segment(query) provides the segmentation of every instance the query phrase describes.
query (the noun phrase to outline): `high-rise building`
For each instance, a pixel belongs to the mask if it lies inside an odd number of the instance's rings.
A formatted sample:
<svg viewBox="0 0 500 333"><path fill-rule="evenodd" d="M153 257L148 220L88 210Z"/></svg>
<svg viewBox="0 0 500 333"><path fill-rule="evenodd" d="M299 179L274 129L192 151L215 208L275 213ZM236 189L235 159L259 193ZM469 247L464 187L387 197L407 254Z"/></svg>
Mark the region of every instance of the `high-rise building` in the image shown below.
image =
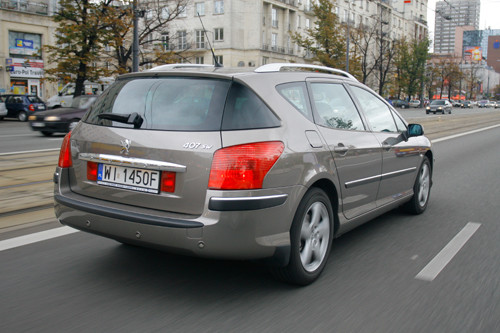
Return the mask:
<svg viewBox="0 0 500 333"><path fill-rule="evenodd" d="M438 1L436 4L435 27L434 46L434 53L441 54L455 54L455 31L457 27L467 26L471 26L477 30L479 28L480 6L480 0L447 0L445 1Z"/></svg>

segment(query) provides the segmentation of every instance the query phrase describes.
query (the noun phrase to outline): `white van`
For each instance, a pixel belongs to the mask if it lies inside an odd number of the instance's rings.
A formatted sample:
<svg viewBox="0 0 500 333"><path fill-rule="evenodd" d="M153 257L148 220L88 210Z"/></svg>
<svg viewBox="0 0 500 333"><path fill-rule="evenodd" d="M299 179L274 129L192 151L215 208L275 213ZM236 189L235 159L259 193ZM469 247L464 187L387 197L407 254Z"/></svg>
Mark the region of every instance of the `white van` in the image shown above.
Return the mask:
<svg viewBox="0 0 500 333"><path fill-rule="evenodd" d="M60 90L58 94L51 97L47 100L47 107L51 109L62 107L67 107L71 106L72 101L75 90L75 83L68 83ZM83 94L88 95L98 95L102 93L110 84L114 82L114 78L102 78L99 82L95 82L85 81L84 86L84 90Z"/></svg>

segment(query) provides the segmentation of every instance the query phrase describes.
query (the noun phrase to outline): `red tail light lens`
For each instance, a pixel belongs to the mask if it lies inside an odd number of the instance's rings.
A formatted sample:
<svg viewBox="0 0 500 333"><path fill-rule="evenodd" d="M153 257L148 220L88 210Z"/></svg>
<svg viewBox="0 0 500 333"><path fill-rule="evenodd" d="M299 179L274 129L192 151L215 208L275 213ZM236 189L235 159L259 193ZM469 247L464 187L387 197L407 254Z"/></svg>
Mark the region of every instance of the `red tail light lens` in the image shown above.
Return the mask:
<svg viewBox="0 0 500 333"><path fill-rule="evenodd" d="M30 112L31 111L34 112L35 110L35 108L33 104L30 104L28 108Z"/></svg>
<svg viewBox="0 0 500 333"><path fill-rule="evenodd" d="M88 161L87 164L87 179L93 181L97 181L98 165L98 163Z"/></svg>
<svg viewBox="0 0 500 333"><path fill-rule="evenodd" d="M64 138L62 143L59 157L58 166L62 168L67 168L72 166L71 150L70 146L70 142L71 132L64 137Z"/></svg>
<svg viewBox="0 0 500 333"><path fill-rule="evenodd" d="M171 193L175 192L175 179L176 175L175 172L171 172L163 171L162 174L161 187L161 191L163 192L167 192Z"/></svg>
<svg viewBox="0 0 500 333"><path fill-rule="evenodd" d="M284 144L279 141L272 141L268 142L262 142L233 146L221 149L215 152L212 164L208 186L211 189L227 190L250 189L257 189L262 188L263 181L268 172L281 155L284 149Z"/></svg>

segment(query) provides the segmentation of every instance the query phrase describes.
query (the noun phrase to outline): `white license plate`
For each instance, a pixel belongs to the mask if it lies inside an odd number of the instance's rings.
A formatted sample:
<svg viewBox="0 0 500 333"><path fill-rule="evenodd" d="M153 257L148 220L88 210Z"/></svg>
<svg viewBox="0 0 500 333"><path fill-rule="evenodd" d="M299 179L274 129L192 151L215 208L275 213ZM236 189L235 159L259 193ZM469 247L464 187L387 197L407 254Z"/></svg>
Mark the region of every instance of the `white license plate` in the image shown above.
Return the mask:
<svg viewBox="0 0 500 333"><path fill-rule="evenodd" d="M30 125L32 125L32 127L43 127L45 126L44 123L38 122L34 122Z"/></svg>
<svg viewBox="0 0 500 333"><path fill-rule="evenodd" d="M104 164L99 164L97 179L97 183L101 185L109 186L142 192L158 194L161 177L160 171L144 169L140 169L127 167Z"/></svg>
<svg viewBox="0 0 500 333"><path fill-rule="evenodd" d="M45 107L43 106L38 106L37 109L40 110L45 110Z"/></svg>

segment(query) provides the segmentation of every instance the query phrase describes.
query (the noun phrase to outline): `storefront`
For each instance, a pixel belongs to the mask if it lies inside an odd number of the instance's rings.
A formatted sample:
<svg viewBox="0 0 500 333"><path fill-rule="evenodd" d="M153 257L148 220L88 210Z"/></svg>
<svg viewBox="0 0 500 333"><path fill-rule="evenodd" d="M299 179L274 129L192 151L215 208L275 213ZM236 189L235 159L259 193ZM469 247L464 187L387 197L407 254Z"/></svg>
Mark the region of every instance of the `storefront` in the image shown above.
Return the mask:
<svg viewBox="0 0 500 333"><path fill-rule="evenodd" d="M9 31L9 53L10 57L5 60L5 65L10 77L10 93L36 95L43 98L42 79L44 75L44 63L39 54L41 46L41 35L37 34L11 31Z"/></svg>
<svg viewBox="0 0 500 333"><path fill-rule="evenodd" d="M6 58L6 67L10 75L10 92L17 94L27 94L36 95L43 98L42 93L42 85L41 80L44 74L43 70L44 64L42 60L30 60L19 58Z"/></svg>

